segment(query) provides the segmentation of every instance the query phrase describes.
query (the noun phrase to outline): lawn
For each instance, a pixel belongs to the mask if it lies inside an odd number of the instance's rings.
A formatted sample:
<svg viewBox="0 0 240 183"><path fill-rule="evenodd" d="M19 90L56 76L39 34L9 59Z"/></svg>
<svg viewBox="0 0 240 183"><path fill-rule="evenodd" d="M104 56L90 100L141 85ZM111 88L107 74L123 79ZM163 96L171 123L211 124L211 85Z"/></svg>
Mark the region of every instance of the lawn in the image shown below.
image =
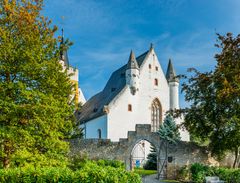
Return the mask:
<svg viewBox="0 0 240 183"><path fill-rule="evenodd" d="M142 168L135 168L134 171L134 173L136 173L140 175L141 176L145 176L155 174L157 174L157 170L146 170Z"/></svg>

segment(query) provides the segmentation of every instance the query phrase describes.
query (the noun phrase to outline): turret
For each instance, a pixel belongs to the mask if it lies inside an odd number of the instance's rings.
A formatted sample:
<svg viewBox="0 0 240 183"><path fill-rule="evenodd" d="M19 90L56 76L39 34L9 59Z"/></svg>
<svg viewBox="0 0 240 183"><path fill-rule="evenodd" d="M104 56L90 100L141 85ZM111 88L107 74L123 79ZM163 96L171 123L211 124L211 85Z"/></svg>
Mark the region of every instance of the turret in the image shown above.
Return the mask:
<svg viewBox="0 0 240 183"><path fill-rule="evenodd" d="M166 75L166 79L167 79L169 85L170 101L170 109L179 109L179 79L177 77L176 73L172 64L171 59L169 59L168 67Z"/></svg>
<svg viewBox="0 0 240 183"><path fill-rule="evenodd" d="M132 50L131 51L127 65L126 74L125 72L126 78L126 83L129 87L131 91L132 94L134 95L138 89L139 85L139 67L134 54Z"/></svg>
<svg viewBox="0 0 240 183"><path fill-rule="evenodd" d="M64 66L68 68L69 66L69 61L68 57L67 50L66 46L64 42L64 31L62 28L62 38L60 44L60 59L64 64Z"/></svg>

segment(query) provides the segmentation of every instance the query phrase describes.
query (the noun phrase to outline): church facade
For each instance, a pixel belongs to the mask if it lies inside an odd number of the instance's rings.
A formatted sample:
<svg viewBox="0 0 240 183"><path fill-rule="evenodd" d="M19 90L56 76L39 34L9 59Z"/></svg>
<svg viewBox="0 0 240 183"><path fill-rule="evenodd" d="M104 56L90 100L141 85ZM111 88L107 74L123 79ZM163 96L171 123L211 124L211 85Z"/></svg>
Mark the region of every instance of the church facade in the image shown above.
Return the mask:
<svg viewBox="0 0 240 183"><path fill-rule="evenodd" d="M131 52L127 64L112 73L111 77L102 91L91 98L83 105L77 117L84 131L85 138L97 138L110 139L113 141L119 141L120 138L127 138L127 131L134 131L136 124L151 124L152 128L152 131L157 131L160 125L163 121L167 111L171 109L179 109L179 82L170 59L166 75L164 74L152 44L149 50L137 57L136 58L132 50ZM189 141L189 136L187 131L180 131L182 141ZM176 122L177 124L181 121L177 118Z"/></svg>

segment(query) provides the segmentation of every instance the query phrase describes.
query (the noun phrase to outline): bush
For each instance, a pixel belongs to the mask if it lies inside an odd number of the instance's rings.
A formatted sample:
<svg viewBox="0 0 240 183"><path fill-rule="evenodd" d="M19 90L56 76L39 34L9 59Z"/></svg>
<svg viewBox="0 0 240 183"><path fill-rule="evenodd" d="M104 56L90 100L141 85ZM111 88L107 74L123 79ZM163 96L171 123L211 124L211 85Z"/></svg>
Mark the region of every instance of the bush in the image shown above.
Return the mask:
<svg viewBox="0 0 240 183"><path fill-rule="evenodd" d="M191 175L190 170L188 166L184 166L179 169L178 170L177 175L177 179L184 182L189 182L190 181L190 177Z"/></svg>
<svg viewBox="0 0 240 183"><path fill-rule="evenodd" d="M236 183L240 182L240 169L232 169L224 168L212 167L205 165L197 163L190 165L190 168L186 167L186 166L179 170L179 172L178 176L179 180L183 180L184 179L184 175L186 175L190 174L191 179L192 181L197 183L201 183L205 182L205 177L208 176L217 176L226 183Z"/></svg>
<svg viewBox="0 0 240 183"><path fill-rule="evenodd" d="M19 169L21 168L11 169L0 169L0 183L13 183L17 182L22 183L29 183L33 182L33 183L37 182L42 183L46 182L57 183L61 182L62 183L99 183L97 182L112 183L116 182L119 183L140 183L141 181L140 176L132 172L128 172L122 168L116 168L109 166L102 166L98 165L98 162L86 161L79 170L74 171L68 168L49 167L43 168L39 168L35 169L31 168Z"/></svg>
<svg viewBox="0 0 240 183"><path fill-rule="evenodd" d="M200 183L204 182L206 176L211 176L213 174L210 167L208 167L208 166L197 163L193 164L190 168L192 181L193 180L195 181L193 182Z"/></svg>
<svg viewBox="0 0 240 183"><path fill-rule="evenodd" d="M124 163L120 161L116 160L98 160L97 163L99 166L110 166L116 168L124 168Z"/></svg>

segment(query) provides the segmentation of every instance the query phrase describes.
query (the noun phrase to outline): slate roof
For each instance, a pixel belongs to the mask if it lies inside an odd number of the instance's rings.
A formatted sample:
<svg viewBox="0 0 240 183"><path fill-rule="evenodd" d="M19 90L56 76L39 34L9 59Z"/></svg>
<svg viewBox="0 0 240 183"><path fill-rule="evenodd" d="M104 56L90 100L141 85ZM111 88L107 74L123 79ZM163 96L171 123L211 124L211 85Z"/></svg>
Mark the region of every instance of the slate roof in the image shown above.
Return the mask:
<svg viewBox="0 0 240 183"><path fill-rule="evenodd" d="M166 78L168 82L179 82L179 79L175 76L177 76L173 66L172 63L171 59L169 59L168 68L167 69Z"/></svg>
<svg viewBox="0 0 240 183"><path fill-rule="evenodd" d="M108 105L124 88L126 85L125 72L127 68L127 64L126 64L114 72L113 72L104 89L103 90L92 97L84 104L79 112L76 116L78 120L82 124L88 122L88 121L101 116L105 114L105 110L104 107ZM136 58L137 63L140 68L142 64L147 56L149 52L150 51L146 51L146 52Z"/></svg>

